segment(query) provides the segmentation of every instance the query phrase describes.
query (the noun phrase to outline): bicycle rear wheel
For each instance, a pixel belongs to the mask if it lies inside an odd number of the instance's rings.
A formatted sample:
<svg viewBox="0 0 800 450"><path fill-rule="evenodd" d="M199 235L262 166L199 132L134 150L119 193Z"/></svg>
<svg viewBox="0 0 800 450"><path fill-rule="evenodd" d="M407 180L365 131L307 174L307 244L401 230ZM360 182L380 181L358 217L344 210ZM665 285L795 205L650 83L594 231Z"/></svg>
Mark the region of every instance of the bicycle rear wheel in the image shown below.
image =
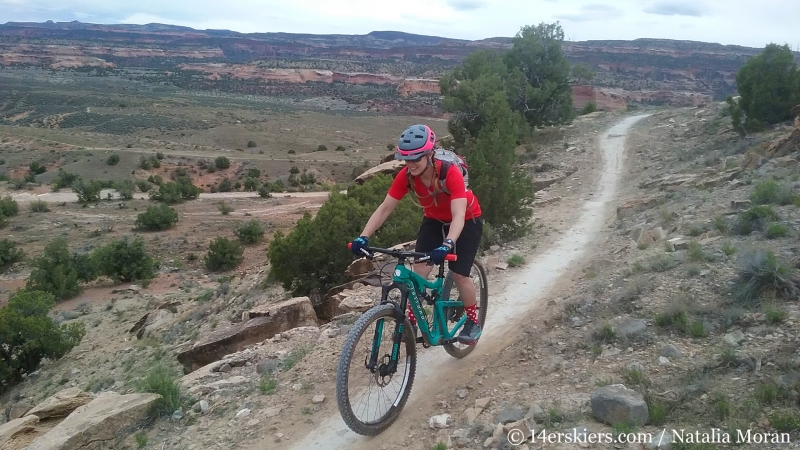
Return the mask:
<svg viewBox="0 0 800 450"><path fill-rule="evenodd" d="M484 267L477 258L475 259L470 272L470 276L475 286L477 297L477 302L476 306L478 319L481 327L485 327L485 320L488 304L488 283ZM469 345L460 343L444 344L443 346L446 352L452 356L458 358L463 358L473 351L476 345ZM448 328L452 327L460 320L464 313L464 307L446 308L445 312ZM450 299L452 291L458 292L455 286L452 270L447 275L443 283L442 294L442 299Z"/></svg>
<svg viewBox="0 0 800 450"><path fill-rule="evenodd" d="M406 318L404 329L404 342L400 346L396 371L390 374L385 371L386 366L389 362L397 323L394 305L386 304L374 307L366 312L355 322L344 343L338 366L336 382L336 392L339 411L349 428L360 435L377 435L386 429L397 419L409 396L414 378L416 366L416 346L410 323ZM379 329L378 368L373 372L366 367L369 360L376 334ZM379 373L381 367L385 368L383 376Z"/></svg>

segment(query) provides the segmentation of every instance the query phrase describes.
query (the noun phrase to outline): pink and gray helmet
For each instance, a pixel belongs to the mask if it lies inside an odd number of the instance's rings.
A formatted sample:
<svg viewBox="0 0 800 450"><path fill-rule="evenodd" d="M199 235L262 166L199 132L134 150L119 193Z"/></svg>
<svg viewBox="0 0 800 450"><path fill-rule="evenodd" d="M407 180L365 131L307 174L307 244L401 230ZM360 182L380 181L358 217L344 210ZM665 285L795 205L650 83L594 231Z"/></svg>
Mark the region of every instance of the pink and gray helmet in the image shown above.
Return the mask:
<svg viewBox="0 0 800 450"><path fill-rule="evenodd" d="M396 147L395 160L416 160L431 153L435 147L436 139L435 133L427 125L418 124L408 128L401 134Z"/></svg>

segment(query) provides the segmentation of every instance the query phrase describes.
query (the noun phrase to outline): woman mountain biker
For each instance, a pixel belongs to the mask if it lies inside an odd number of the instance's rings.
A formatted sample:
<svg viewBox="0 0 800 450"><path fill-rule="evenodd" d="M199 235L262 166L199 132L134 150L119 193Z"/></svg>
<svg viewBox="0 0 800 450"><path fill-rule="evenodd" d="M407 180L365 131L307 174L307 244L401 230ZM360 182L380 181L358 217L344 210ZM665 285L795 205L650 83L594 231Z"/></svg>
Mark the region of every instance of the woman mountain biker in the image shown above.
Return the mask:
<svg viewBox="0 0 800 450"><path fill-rule="evenodd" d="M412 270L423 277L427 277L435 264L443 264L446 255L451 252L457 254L458 260L448 262L468 319L456 339L463 344L475 344L482 333L477 316L475 287L469 275L480 243L483 223L478 199L466 186L460 169L454 164L446 164L433 157L436 140L435 133L426 125L413 125L402 133L396 146L395 159L405 161L405 166L396 176L384 200L372 214L359 237L352 242L351 249L356 256L363 256L360 250L368 244L368 239L387 219L405 195L412 189L424 211L424 216L418 232L415 251L427 253L432 252L430 263L416 263ZM409 305L408 317L416 331L416 319ZM446 172L442 173L444 163Z"/></svg>

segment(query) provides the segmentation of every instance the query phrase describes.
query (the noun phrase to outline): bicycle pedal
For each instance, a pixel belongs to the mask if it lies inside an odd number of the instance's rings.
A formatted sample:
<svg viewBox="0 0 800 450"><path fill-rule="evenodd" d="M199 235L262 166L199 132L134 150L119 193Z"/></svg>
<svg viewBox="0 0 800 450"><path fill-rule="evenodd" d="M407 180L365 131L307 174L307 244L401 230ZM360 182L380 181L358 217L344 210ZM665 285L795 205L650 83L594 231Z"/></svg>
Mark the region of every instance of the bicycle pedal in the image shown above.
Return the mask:
<svg viewBox="0 0 800 450"><path fill-rule="evenodd" d="M416 337L415 342L416 343L423 343L424 345L424 341L422 337Z"/></svg>

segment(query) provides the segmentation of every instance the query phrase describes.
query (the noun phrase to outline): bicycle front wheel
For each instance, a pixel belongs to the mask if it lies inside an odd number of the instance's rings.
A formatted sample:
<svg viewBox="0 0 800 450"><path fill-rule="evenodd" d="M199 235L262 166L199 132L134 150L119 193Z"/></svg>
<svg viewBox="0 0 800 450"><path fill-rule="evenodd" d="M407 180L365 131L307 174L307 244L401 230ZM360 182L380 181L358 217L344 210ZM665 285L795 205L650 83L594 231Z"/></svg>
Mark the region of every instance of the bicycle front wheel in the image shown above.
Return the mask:
<svg viewBox="0 0 800 450"><path fill-rule="evenodd" d="M400 345L396 370L392 372L390 368L393 340L397 324L394 305L386 304L374 307L366 312L355 322L344 343L337 370L336 391L339 411L349 428L360 435L377 435L386 429L397 419L409 396L414 378L416 366L416 345L410 323L406 318L404 329L404 342ZM367 367L374 345L377 352L377 366L373 371Z"/></svg>
<svg viewBox="0 0 800 450"><path fill-rule="evenodd" d="M485 320L488 304L488 283L484 267L477 258L475 259L471 268L470 275L476 290L477 302L476 307L478 320L481 327L485 327ZM458 358L463 358L473 351L476 345L469 345L460 343L444 344L443 346L446 352L452 356ZM448 328L454 326L464 314L464 307L446 308L445 312ZM452 271L447 274L443 283L442 292L442 299L451 299L451 292L454 291L455 284Z"/></svg>

